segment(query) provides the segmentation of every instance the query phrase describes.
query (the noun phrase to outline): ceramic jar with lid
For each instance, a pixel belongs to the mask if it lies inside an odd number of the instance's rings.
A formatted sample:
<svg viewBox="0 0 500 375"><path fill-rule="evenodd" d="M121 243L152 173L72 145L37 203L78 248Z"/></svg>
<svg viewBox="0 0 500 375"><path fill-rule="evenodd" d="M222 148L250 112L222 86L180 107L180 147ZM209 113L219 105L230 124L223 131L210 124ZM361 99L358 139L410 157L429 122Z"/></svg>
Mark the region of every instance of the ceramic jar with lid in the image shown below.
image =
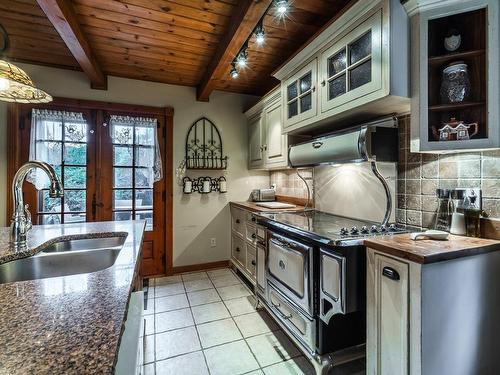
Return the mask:
<svg viewBox="0 0 500 375"><path fill-rule="evenodd" d="M468 66L463 61L459 61L449 64L443 71L440 91L440 95L442 103L450 104L453 103L459 103L469 99L471 88L468 71Z"/></svg>

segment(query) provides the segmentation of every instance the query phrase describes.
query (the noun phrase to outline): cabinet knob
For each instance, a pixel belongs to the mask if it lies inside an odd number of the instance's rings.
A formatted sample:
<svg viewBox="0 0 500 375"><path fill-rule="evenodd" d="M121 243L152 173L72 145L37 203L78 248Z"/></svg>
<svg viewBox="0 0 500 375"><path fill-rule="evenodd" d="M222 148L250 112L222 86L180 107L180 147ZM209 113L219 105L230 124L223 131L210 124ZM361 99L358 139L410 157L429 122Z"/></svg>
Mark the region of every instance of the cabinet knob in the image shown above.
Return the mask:
<svg viewBox="0 0 500 375"><path fill-rule="evenodd" d="M324 79L321 83L321 85L323 88L326 84L326 82Z"/></svg>
<svg viewBox="0 0 500 375"><path fill-rule="evenodd" d="M382 275L389 278L389 279L397 281L400 280L400 276L398 272L394 269L390 267L384 267L382 271Z"/></svg>
<svg viewBox="0 0 500 375"><path fill-rule="evenodd" d="M240 248L238 247L236 247L236 252L240 252Z"/></svg>
<svg viewBox="0 0 500 375"><path fill-rule="evenodd" d="M238 224L241 222L239 221L241 220L237 219L234 221Z"/></svg>
<svg viewBox="0 0 500 375"><path fill-rule="evenodd" d="M255 222L256 220L255 216L254 218L253 216L251 219L252 222Z"/></svg>
<svg viewBox="0 0 500 375"><path fill-rule="evenodd" d="M256 238L256 234L254 233L252 233L251 238L254 239Z"/></svg>
<svg viewBox="0 0 500 375"><path fill-rule="evenodd" d="M252 260L251 263L254 267L256 265L256 261L254 260Z"/></svg>
<svg viewBox="0 0 500 375"><path fill-rule="evenodd" d="M314 92L315 92L316 88L315 86L312 86L311 91Z"/></svg>

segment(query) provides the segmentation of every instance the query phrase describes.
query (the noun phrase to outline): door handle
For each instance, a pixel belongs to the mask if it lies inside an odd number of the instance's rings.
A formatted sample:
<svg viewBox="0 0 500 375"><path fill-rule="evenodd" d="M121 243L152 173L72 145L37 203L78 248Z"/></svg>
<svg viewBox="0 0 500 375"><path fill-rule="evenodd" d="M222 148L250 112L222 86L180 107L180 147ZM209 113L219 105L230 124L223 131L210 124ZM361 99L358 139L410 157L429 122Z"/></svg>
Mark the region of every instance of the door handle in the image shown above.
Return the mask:
<svg viewBox="0 0 500 375"><path fill-rule="evenodd" d="M400 276L398 272L394 269L390 267L384 267L382 271L382 275L389 278L389 279L397 281L400 280Z"/></svg>
<svg viewBox="0 0 500 375"><path fill-rule="evenodd" d="M312 147L316 149L320 148L323 144L323 142L317 141L312 143Z"/></svg>

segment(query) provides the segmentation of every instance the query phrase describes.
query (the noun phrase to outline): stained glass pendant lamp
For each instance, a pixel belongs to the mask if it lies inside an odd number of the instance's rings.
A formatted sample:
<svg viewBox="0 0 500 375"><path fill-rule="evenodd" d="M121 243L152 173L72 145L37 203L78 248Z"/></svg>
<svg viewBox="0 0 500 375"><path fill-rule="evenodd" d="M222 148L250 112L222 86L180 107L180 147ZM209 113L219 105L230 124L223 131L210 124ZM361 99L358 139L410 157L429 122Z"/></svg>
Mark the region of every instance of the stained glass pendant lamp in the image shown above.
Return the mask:
<svg viewBox="0 0 500 375"><path fill-rule="evenodd" d="M13 64L3 59L2 54L8 49L9 43L8 36L3 26L0 24L0 39L3 39L3 44L0 48L0 76L0 101L23 103L46 103L52 101L52 96L40 89L36 88L31 78L27 75L25 71Z"/></svg>

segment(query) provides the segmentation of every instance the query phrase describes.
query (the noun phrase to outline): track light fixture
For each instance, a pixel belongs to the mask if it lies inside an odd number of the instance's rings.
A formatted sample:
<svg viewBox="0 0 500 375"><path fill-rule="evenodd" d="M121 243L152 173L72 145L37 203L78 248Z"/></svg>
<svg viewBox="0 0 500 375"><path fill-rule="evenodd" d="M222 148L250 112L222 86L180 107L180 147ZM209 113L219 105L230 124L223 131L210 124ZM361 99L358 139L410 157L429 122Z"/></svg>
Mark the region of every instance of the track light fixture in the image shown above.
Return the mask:
<svg viewBox="0 0 500 375"><path fill-rule="evenodd" d="M236 62L238 66L238 67L242 68L246 66L248 54L247 55L248 42L246 42L238 54L236 58Z"/></svg>
<svg viewBox="0 0 500 375"><path fill-rule="evenodd" d="M258 45L262 45L264 43L265 39L265 33L263 25L263 21L261 20L257 25L254 31L255 40Z"/></svg>
<svg viewBox="0 0 500 375"><path fill-rule="evenodd" d="M288 0L276 0L275 3L276 8L277 12L280 16L284 16L287 13L288 9Z"/></svg>
<svg viewBox="0 0 500 375"><path fill-rule="evenodd" d="M239 74L237 69L236 66L235 62L233 62L231 63L232 67L230 73L231 78L234 79L238 78Z"/></svg>

